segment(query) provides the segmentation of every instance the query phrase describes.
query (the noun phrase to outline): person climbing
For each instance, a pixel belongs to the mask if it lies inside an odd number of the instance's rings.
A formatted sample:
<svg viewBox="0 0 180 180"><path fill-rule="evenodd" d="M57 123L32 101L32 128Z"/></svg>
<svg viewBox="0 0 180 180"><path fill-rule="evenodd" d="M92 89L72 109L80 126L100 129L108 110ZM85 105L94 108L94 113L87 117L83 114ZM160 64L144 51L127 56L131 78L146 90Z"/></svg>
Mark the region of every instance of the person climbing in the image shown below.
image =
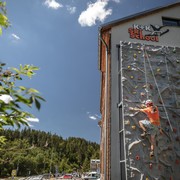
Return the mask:
<svg viewBox="0 0 180 180"><path fill-rule="evenodd" d="M145 103L146 107L141 109L142 108L134 108L130 107L129 109L135 111L139 111L145 113L147 115L148 119L142 120L139 121L140 128L144 131L143 132L141 135L142 139L143 138L149 133L150 134L150 138L151 148L150 155L151 157L154 156L154 149L155 141L155 137L159 131L160 125L160 120L158 107L153 104L152 100L147 100Z"/></svg>

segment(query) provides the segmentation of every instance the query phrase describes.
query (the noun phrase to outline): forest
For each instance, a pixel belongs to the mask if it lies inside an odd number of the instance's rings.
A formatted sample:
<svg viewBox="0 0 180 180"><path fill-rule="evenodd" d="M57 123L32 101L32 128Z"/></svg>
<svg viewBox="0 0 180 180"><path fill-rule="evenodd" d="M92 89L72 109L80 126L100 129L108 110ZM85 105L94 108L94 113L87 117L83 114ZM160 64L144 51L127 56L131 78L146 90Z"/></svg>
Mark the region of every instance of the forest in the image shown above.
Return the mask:
<svg viewBox="0 0 180 180"><path fill-rule="evenodd" d="M76 172L84 172L89 171L90 165L90 159L99 159L99 151L100 149L99 144L82 139L84 138L71 137L64 139L60 136L47 132L35 130L28 128L20 130L14 130L8 129L4 130L0 130L0 136L4 136L6 139L5 143L0 143L0 177L5 177L10 176L13 169L17 170L17 176L26 176L39 174L50 173Z"/></svg>

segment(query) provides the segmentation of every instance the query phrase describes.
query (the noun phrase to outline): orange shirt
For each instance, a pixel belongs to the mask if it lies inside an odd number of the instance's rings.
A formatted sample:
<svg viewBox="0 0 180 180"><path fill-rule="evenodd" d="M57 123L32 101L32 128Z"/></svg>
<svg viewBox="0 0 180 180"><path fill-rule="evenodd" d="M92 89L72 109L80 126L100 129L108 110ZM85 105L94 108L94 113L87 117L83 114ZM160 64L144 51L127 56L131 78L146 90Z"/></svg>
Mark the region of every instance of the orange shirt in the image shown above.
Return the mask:
<svg viewBox="0 0 180 180"><path fill-rule="evenodd" d="M151 123L158 126L160 125L159 111L157 107L155 106L156 111L154 113L153 111L153 107L151 106L149 107L147 107L143 109L140 109L140 111L145 113L148 117Z"/></svg>

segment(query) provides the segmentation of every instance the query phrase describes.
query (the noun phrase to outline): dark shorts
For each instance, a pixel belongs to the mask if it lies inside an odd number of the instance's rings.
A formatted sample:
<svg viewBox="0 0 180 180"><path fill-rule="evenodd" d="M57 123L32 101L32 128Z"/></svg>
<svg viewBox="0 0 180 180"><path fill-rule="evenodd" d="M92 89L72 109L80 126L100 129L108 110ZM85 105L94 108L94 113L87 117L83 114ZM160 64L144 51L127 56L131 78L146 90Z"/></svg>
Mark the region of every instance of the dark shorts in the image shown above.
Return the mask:
<svg viewBox="0 0 180 180"><path fill-rule="evenodd" d="M149 120L141 120L140 122L143 124L147 131L147 133L148 133L154 136L158 134L159 130L159 127L155 125L151 124Z"/></svg>

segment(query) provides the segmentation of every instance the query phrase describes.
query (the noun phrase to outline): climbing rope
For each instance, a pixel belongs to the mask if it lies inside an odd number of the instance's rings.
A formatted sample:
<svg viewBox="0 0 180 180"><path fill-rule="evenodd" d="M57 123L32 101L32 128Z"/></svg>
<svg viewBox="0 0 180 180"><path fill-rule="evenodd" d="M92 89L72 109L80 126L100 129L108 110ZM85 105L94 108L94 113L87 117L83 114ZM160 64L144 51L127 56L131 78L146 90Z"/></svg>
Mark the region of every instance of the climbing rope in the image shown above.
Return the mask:
<svg viewBox="0 0 180 180"><path fill-rule="evenodd" d="M149 99L149 94L148 87L147 74L147 70L145 58L144 45L142 45L143 53L143 55L144 59L143 57L144 61L144 65L145 79L146 92L146 96L148 96L145 98Z"/></svg>
<svg viewBox="0 0 180 180"><path fill-rule="evenodd" d="M168 53L165 48L165 62L167 74L168 82L169 87L170 87L171 83L169 75L170 75L170 74L167 61L167 55ZM177 96L175 90L174 85L172 85L172 90L174 93L174 99L177 104ZM179 131L178 129L178 133L179 135ZM175 125L177 125L178 128L178 124ZM176 123L176 121L174 122ZM173 49L173 51L174 51L174 50ZM170 60L169 59L169 61L170 61Z"/></svg>
<svg viewBox="0 0 180 180"><path fill-rule="evenodd" d="M144 60L146 56L146 58L147 58L150 69L153 76L154 81L158 91L159 96L163 106L163 108L165 112L166 116L168 120L168 122L173 133L173 129L168 115L164 102L160 92L156 78L152 68L151 63L149 59L148 54L145 48L146 47L143 47L144 55L145 53Z"/></svg>

